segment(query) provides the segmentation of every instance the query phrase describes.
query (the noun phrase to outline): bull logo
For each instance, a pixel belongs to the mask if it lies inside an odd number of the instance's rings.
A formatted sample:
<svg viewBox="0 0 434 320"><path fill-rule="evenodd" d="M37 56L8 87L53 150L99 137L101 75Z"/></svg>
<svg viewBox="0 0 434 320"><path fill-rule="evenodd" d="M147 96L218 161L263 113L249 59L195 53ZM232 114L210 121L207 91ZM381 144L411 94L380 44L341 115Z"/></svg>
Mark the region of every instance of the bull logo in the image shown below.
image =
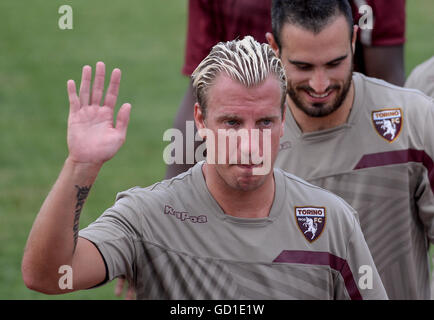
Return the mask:
<svg viewBox="0 0 434 320"><path fill-rule="evenodd" d="M390 135L390 139L392 140L395 138L396 130L396 124L390 120L383 120L383 123L380 128L386 131L383 134L383 136Z"/></svg>
<svg viewBox="0 0 434 320"><path fill-rule="evenodd" d="M295 215L296 221L300 230L307 241L312 242L318 239L318 238L322 233L324 229L326 222L326 211L324 207L295 207Z"/></svg>
<svg viewBox="0 0 434 320"><path fill-rule="evenodd" d="M375 128L378 134L384 139L390 143L396 140L399 135L401 131L402 125L402 113L401 109L381 109L383 110L373 111L372 114L372 119Z"/></svg>
<svg viewBox="0 0 434 320"><path fill-rule="evenodd" d="M308 230L304 231L304 235L305 234L309 232L312 234L311 239L312 240L315 236L318 226L318 225L312 218L306 217L306 222L303 223L303 226L308 228L306 229Z"/></svg>

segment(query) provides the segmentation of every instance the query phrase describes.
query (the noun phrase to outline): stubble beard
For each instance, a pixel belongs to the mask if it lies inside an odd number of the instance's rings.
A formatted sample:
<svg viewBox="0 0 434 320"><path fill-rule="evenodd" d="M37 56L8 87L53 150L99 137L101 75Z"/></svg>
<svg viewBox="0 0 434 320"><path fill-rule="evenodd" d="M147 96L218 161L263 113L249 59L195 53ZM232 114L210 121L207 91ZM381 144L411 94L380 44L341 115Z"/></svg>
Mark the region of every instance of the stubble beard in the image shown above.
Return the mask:
<svg viewBox="0 0 434 320"><path fill-rule="evenodd" d="M296 92L303 90L314 92L314 90L307 85L303 85L294 87L289 81L287 93L290 98L293 102L297 108L304 112L307 116L318 118L327 116L331 114L341 107L348 94L351 87L352 80L353 68L352 68L348 75L343 85L344 86L336 85L329 86L326 91L335 90L339 91L336 97L330 104L322 103L314 103L309 105L301 100L300 95Z"/></svg>

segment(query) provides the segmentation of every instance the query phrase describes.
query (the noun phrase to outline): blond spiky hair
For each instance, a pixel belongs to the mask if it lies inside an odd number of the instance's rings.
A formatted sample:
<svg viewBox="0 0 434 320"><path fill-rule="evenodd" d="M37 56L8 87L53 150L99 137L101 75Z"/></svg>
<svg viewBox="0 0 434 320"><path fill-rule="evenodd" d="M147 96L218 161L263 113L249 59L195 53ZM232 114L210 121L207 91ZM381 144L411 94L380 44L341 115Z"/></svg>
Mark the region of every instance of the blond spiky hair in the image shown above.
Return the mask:
<svg viewBox="0 0 434 320"><path fill-rule="evenodd" d="M208 90L219 73L223 72L233 79L248 87L260 84L272 73L281 83L282 94L281 105L283 111L287 84L284 69L280 60L274 53L268 44L261 44L253 39L251 36L246 36L244 39L225 42L221 42L214 46L208 56L200 63L191 76L194 89L196 93L196 97L204 115L206 114L206 96Z"/></svg>

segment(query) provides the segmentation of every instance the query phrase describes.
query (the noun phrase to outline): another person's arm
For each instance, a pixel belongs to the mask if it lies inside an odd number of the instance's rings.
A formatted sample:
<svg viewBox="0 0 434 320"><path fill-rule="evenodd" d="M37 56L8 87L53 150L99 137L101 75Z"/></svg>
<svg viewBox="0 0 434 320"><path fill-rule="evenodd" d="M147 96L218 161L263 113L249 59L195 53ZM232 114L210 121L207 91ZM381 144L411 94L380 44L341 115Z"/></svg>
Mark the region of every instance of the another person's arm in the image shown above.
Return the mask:
<svg viewBox="0 0 434 320"><path fill-rule="evenodd" d="M378 78L399 86L404 86L405 81L404 58L404 45L396 45L392 46L363 46L364 65L366 74L371 77Z"/></svg>
<svg viewBox="0 0 434 320"><path fill-rule="evenodd" d="M370 0L360 1L352 0L354 20L360 26L356 51L356 71L362 72L371 77L379 78L396 85L403 86L405 81L404 54L406 17L405 4L405 0ZM372 9L372 16L368 15L370 11L363 7L367 5ZM369 21L372 22L371 26L364 24Z"/></svg>
<svg viewBox="0 0 434 320"><path fill-rule="evenodd" d="M195 154L197 148L204 141L194 141L194 137L187 135L186 125L189 120L194 127L194 133L196 135L197 129L194 123L194 116L193 118L194 106L196 100L194 96L194 91L191 82L190 82L179 108L174 121L174 128L179 130L182 132L183 142L182 146L183 154L183 162L180 164L175 164L177 163L167 165L166 174L165 178L169 179L178 175L185 171L194 166L194 164L203 159L194 159L194 163L187 163L187 152L190 152L191 154ZM191 144L192 148L188 148Z"/></svg>
<svg viewBox="0 0 434 320"><path fill-rule="evenodd" d="M92 186L103 164L114 156L125 140L131 105L123 104L118 113L115 127L113 123L114 110L117 98L121 74L120 69L114 69L104 101L101 107L103 95L105 74L105 65L100 61L96 66L95 77L92 90L90 88L92 69L86 65L83 70L79 96L77 96L75 83L71 79L67 84L70 106L67 137L69 154L57 180L38 213L27 241L22 263L22 274L26 286L34 290L50 294L58 294L92 287L101 283L107 277L103 258L96 247L88 240L78 237L78 230L80 214ZM59 287L59 269L63 264L72 267L73 273L73 287L70 291Z"/></svg>

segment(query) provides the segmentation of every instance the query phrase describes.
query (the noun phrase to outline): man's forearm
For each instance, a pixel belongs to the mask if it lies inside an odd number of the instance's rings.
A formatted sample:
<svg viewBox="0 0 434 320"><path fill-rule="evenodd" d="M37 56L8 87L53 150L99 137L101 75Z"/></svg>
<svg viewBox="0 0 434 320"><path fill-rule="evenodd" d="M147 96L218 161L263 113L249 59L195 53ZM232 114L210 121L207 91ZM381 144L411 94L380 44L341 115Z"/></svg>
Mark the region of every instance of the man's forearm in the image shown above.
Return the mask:
<svg viewBox="0 0 434 320"><path fill-rule="evenodd" d="M29 277L33 279L45 279L44 281L50 282L48 286L54 285L53 281L53 277L58 277L58 268L62 265L71 265L78 238L79 224L79 220L81 212L91 187L94 182L101 167L100 165L90 164L81 164L67 159L57 180L42 206L36 218L29 236L24 254L22 268L24 278Z"/></svg>
<svg viewBox="0 0 434 320"><path fill-rule="evenodd" d="M399 86L403 86L405 82L404 53L404 45L397 45L395 46L365 46L363 50L365 62L365 71L368 76L378 78Z"/></svg>
<svg viewBox="0 0 434 320"><path fill-rule="evenodd" d="M76 201L74 213L73 235L74 244L73 248L73 252L75 252L76 245L77 245L79 226L79 220L80 216L85 200L86 200L90 190L91 186L91 184L87 185L89 186L85 186L75 185L76 190L77 188Z"/></svg>

